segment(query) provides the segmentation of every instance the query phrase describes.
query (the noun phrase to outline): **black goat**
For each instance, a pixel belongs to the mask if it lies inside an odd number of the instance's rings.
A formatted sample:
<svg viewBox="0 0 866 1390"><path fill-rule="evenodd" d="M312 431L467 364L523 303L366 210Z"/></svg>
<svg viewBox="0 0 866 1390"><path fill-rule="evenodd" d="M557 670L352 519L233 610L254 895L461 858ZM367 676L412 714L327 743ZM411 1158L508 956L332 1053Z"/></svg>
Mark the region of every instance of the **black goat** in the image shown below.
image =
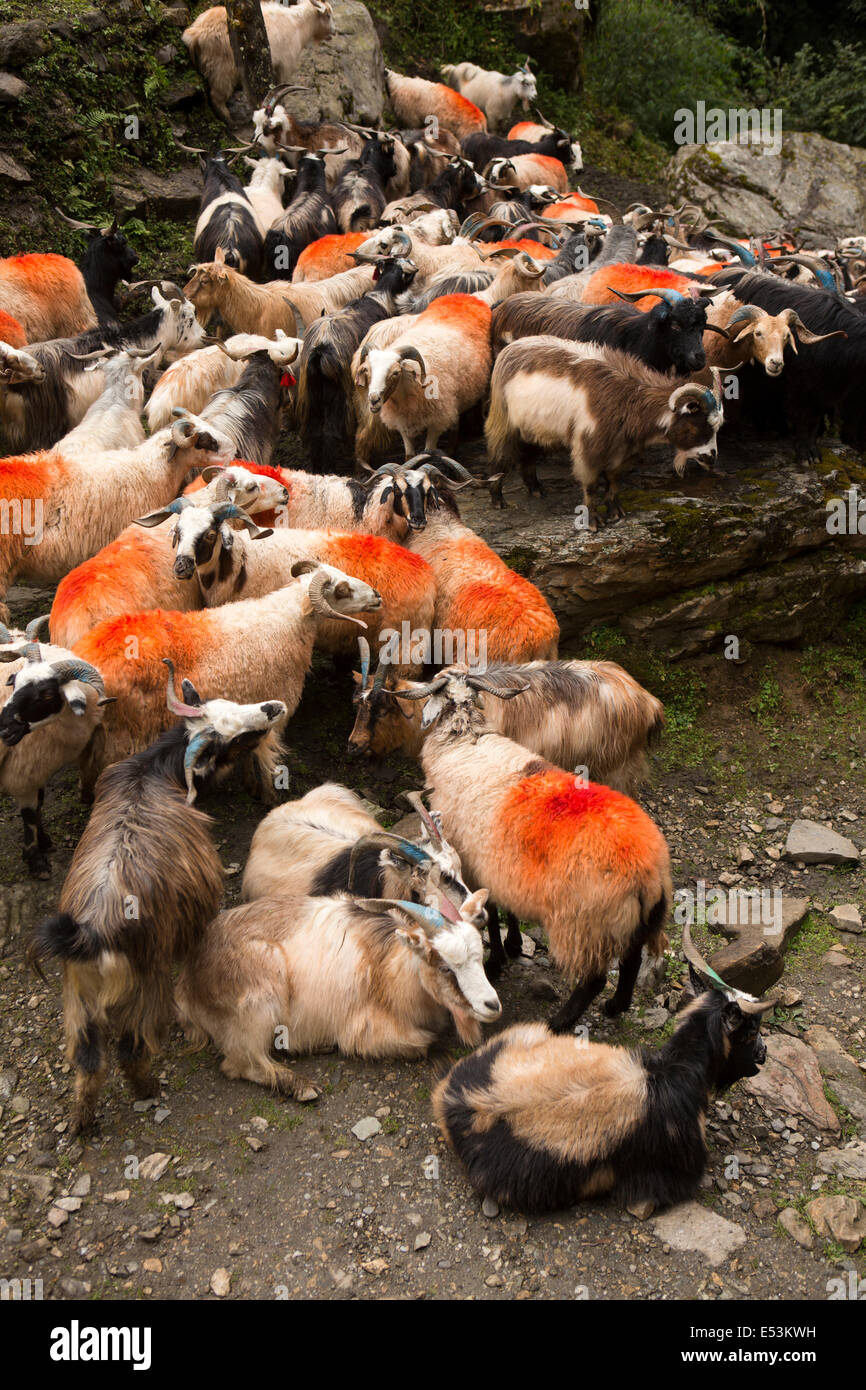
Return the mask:
<svg viewBox="0 0 866 1390"><path fill-rule="evenodd" d="M445 168L424 190L425 195L431 203L444 209L453 209L462 217L465 211L464 203L478 196L484 189L483 181L467 160L459 156L451 158Z"/></svg>
<svg viewBox="0 0 866 1390"><path fill-rule="evenodd" d="M312 242L323 236L337 232L338 228L330 195L327 191L324 151L305 154L299 162L293 198L285 212L267 232L264 244L264 276L266 280L291 278L301 252Z"/></svg>
<svg viewBox="0 0 866 1390"><path fill-rule="evenodd" d="M346 233L368 230L376 227L387 200L384 186L397 174L393 138L377 134L366 141L360 157L345 164L331 195L333 208L340 232Z"/></svg>
<svg viewBox="0 0 866 1390"><path fill-rule="evenodd" d="M200 417L227 434L234 444L236 457L263 466L269 465L281 428L282 380L288 369L285 364L275 364L265 350L251 355L241 376L234 385L217 391L201 411Z"/></svg>
<svg viewBox="0 0 866 1390"><path fill-rule="evenodd" d="M230 168L224 154L220 151L205 161L204 186L194 238L195 262L213 262L216 248L221 247L228 265L253 279L259 279L262 269L262 239L252 205L240 180Z"/></svg>
<svg viewBox="0 0 866 1390"><path fill-rule="evenodd" d="M369 329L376 323L395 315L396 296L408 289L418 270L411 261L401 258L388 258L377 263L375 288L338 311L315 321L305 335L299 368L298 399L299 427L309 452L313 472L351 472L354 455L353 445L355 426L353 407L354 391L350 373L352 358Z"/></svg>
<svg viewBox="0 0 866 1390"><path fill-rule="evenodd" d="M793 429L797 461L816 461L820 456L817 442L827 416L836 419L842 441L862 453L866 448L866 317L841 296L815 288L793 284L769 274L750 271L727 281L736 298L744 303L754 303L775 316L786 308L793 308L814 334L840 333L844 335L811 345L807 354L798 355L786 348L784 373L772 380L761 368L750 368L743 374L741 392L746 410L758 422L780 432Z"/></svg>
<svg viewBox="0 0 866 1390"><path fill-rule="evenodd" d="M509 158L523 154L532 154L558 158L568 169L575 161L573 142L567 132L559 128L554 128L538 142L514 140L482 132L471 134L461 141L462 154L479 169L485 169L490 161L497 158Z"/></svg>
<svg viewBox="0 0 866 1390"><path fill-rule="evenodd" d="M515 1025L455 1065L434 1091L433 1110L443 1135L464 1165L474 1189L500 1203L526 1211L558 1210L583 1199L611 1193L626 1206L645 1201L659 1208L683 1201L694 1194L708 1160L704 1129L710 1093L724 1091L741 1078L755 1075L767 1057L760 1031L760 1013L774 1006L706 986L690 964L690 985L696 1000L681 1014L674 1036L657 1052L592 1043L576 1046L574 1037L557 1037L542 1024Z"/></svg>
<svg viewBox="0 0 866 1390"><path fill-rule="evenodd" d="M493 310L492 338L495 353L515 339L546 334L576 342L597 343L629 353L654 370L685 376L705 368L706 358L702 338L708 328L705 304L670 290L654 291L665 297L647 314L630 305L588 306L534 294L514 295Z"/></svg>
<svg viewBox="0 0 866 1390"><path fill-rule="evenodd" d="M79 264L88 295L100 325L115 326L119 322L117 307L114 301L114 291L119 280L128 279L139 258L119 228L116 215L109 226L101 227L70 218L58 208L59 215L71 226L87 235L87 248Z"/></svg>

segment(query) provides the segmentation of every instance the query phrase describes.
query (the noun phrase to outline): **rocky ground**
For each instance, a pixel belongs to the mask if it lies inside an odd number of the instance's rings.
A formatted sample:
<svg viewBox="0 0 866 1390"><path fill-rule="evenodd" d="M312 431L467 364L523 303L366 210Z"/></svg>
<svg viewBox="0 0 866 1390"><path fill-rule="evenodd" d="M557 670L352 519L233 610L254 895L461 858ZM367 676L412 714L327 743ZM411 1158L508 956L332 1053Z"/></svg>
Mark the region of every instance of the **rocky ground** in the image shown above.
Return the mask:
<svg viewBox="0 0 866 1390"><path fill-rule="evenodd" d="M850 1294L849 1270L864 1274L866 1167L866 1017L863 994L866 826L866 683L862 669L863 614L857 610L832 639L800 650L760 647L737 663L712 654L673 664L604 627L567 654L614 655L666 700L669 726L643 799L672 843L676 887L779 888L785 897L785 939L767 947L778 962L755 958L748 931L742 949L706 929L699 908L695 936L705 951L728 951L728 967L777 973L783 946L785 1002L768 1024L770 1059L761 1076L712 1105L709 1121L710 1163L696 1202L686 1209L643 1217L600 1202L545 1218L484 1211L432 1126L429 1096L436 1079L459 1050L452 1035L427 1063L362 1063L332 1055L301 1059L298 1070L325 1090L314 1109L281 1102L249 1084L225 1081L211 1051L189 1054L176 1035L162 1064L160 1096L135 1105L113 1074L105 1091L101 1131L84 1144L67 1133L72 1078L63 1059L58 972L42 983L22 961L29 921L52 908L84 819L72 772L56 780L48 795L48 823L56 844L52 880L33 884L20 877L18 824L7 803L0 831L0 1005L4 1022L0 1042L0 1276L40 1278L49 1298L585 1298L823 1299ZM419 783L413 765L358 766L343 755L351 719L346 674L318 663L290 731L294 795L330 776L359 787L392 824L401 814L399 792ZM609 1024L594 1007L587 1020L592 1039L657 1047L672 1030L684 971L674 924L670 953L628 1017ZM505 1022L547 1017L565 989L533 928L522 961L513 963L501 985ZM235 788L211 804L231 902L260 809ZM854 841L843 864L811 864L785 855L790 826L804 818ZM11 598L18 619L45 608L47 595L18 589Z"/></svg>

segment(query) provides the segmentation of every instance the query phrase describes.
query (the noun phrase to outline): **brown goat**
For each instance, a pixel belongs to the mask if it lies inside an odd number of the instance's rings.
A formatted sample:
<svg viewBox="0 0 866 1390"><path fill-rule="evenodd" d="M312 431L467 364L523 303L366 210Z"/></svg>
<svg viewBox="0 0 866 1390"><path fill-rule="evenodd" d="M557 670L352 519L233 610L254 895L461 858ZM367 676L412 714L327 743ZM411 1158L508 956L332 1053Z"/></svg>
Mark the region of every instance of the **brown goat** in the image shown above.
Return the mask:
<svg viewBox="0 0 866 1390"><path fill-rule="evenodd" d="M223 870L209 831L210 818L190 805L197 793L225 774L236 759L253 751L274 766L280 746L273 729L285 719L286 707L278 701L246 706L219 699L204 703L187 680L182 703L173 692L171 680L168 708L183 719L144 751L108 768L97 783L95 805L73 858L61 895L58 913L42 922L35 932L30 956L35 964L48 955L63 960L66 1052L76 1071L76 1131L91 1126L106 1073L105 1037L110 1031L117 1039L120 1067L138 1097L155 1094L149 1067L172 1016L172 966L182 961L218 909L222 894Z"/></svg>

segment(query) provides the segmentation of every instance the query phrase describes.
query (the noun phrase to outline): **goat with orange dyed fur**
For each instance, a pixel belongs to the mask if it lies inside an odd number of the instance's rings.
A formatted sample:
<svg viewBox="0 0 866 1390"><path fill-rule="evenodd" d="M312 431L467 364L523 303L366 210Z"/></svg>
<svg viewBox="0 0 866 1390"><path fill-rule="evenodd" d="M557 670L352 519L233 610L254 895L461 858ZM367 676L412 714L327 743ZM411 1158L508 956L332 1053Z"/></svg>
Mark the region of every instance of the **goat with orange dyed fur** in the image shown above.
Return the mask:
<svg viewBox="0 0 866 1390"><path fill-rule="evenodd" d="M367 408L388 429L401 434L407 460L414 455L414 440L423 433L427 450L435 448L442 433L457 427L460 414L479 402L487 391L492 361L490 339L491 311L487 304L468 294L451 294L435 299L388 348L369 348L362 344L354 377L355 384L366 389Z"/></svg>
<svg viewBox="0 0 866 1390"><path fill-rule="evenodd" d="M298 706L321 622L359 622L352 614L374 612L381 604L380 596L368 585L334 568L305 559L292 566L285 586L274 592L199 612L153 611L124 615L99 625L74 645L74 655L97 665L86 653L98 653L99 669L118 703L106 707L107 719L98 727L80 763L83 795L88 795L104 767L148 746L172 721L165 704L164 658L169 657L185 672L205 700L217 698L251 704L278 697L286 706L289 718ZM274 787L262 781L251 789L264 800L275 801Z"/></svg>
<svg viewBox="0 0 866 1390"><path fill-rule="evenodd" d="M454 485L441 469L457 473L468 487L473 480L455 461L435 454L420 456L402 467L390 469L379 490L392 492L393 535L429 564L436 581L435 629L458 635L484 635L486 660L514 662L557 658L560 627L547 601L531 582L516 573L462 521L452 491Z"/></svg>
<svg viewBox="0 0 866 1390"><path fill-rule="evenodd" d="M97 317L87 293L83 276L73 261L63 256L45 253L31 253L0 260L0 312L9 316L19 324L27 343L37 343L56 338L73 337L97 326ZM0 330L0 337L15 347L24 346L9 339Z"/></svg>
<svg viewBox="0 0 866 1390"><path fill-rule="evenodd" d="M583 293L582 302L589 305L613 304L619 301L616 292L631 293L641 289L670 288L686 295L693 291L705 294L722 294L724 286L703 286L696 280L658 266L644 266L627 263L618 263L601 267L590 276ZM655 297L649 296L633 301L636 307L643 311L650 311L658 302Z"/></svg>
<svg viewBox="0 0 866 1390"><path fill-rule="evenodd" d="M478 132L487 132L487 121L485 115L476 105L446 85L400 74L387 68L385 72L387 92L398 121L404 127L415 129L424 126L429 117L434 116L441 126L461 139Z"/></svg>
<svg viewBox="0 0 866 1390"><path fill-rule="evenodd" d="M644 947L653 955L660 955L667 943L664 927L672 894L669 854L663 834L637 804L624 795L553 766L490 728L483 711L482 698L521 698L520 686L504 690L480 674L451 672L402 694L424 702L422 721L429 729L420 758L431 792L431 808L441 816L442 831L459 854L468 885L484 882L498 905L545 929L554 963L576 984L570 997L549 1022L555 1033L571 1029L604 986L610 961L620 961L617 989L604 1008L609 1018L629 1009Z"/></svg>

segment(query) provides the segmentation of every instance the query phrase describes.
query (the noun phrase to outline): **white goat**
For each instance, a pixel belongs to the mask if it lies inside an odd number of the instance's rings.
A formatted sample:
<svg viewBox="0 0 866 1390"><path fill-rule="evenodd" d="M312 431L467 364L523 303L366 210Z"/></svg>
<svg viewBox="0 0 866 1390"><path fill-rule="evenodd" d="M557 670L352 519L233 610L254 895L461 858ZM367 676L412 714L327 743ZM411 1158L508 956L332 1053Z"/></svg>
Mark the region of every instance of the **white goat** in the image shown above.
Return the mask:
<svg viewBox="0 0 866 1390"><path fill-rule="evenodd" d="M261 5L277 84L287 84L299 61L303 48L311 42L322 42L333 38L334 30L331 5L323 0L301 0L291 8L279 3L269 3ZM184 31L182 38L194 63L207 83L212 104L222 118L230 124L228 101L241 79L230 47L225 6L215 6L205 11Z"/></svg>
<svg viewBox="0 0 866 1390"><path fill-rule="evenodd" d="M471 63L466 62L455 65L445 65L440 69L446 83L482 110L487 117L488 127L491 131L502 130L509 119L516 103L520 102L524 111L529 110L529 104L537 98L537 85L527 60L525 64L509 76L495 70L485 70Z"/></svg>

